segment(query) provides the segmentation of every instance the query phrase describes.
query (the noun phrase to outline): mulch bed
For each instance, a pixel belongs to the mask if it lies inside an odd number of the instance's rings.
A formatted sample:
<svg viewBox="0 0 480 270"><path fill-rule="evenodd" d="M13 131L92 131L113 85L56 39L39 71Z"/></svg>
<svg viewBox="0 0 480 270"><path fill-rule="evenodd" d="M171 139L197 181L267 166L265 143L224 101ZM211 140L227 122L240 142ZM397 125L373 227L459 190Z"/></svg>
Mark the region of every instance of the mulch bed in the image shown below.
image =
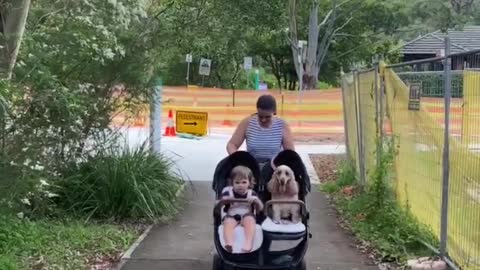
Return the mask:
<svg viewBox="0 0 480 270"><path fill-rule="evenodd" d="M345 137L343 133L339 134L333 133L324 133L326 134L319 133L316 133L312 134L294 134L294 140L296 143L307 144L344 144L345 142Z"/></svg>
<svg viewBox="0 0 480 270"><path fill-rule="evenodd" d="M321 183L323 183L331 181L335 181L338 163L346 158L345 154L309 154L310 158L314 168L319 178Z"/></svg>

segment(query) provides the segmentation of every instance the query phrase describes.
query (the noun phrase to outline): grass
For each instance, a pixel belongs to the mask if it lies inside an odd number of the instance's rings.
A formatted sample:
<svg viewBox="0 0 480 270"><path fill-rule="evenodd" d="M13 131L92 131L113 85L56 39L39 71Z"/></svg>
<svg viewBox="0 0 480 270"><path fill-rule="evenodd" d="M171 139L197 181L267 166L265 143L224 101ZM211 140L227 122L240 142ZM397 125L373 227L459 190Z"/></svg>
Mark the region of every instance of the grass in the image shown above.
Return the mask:
<svg viewBox="0 0 480 270"><path fill-rule="evenodd" d="M146 218L153 222L160 218L177 213L177 192L183 183L182 179L172 171L172 163L163 156L158 157L141 147L131 150L127 148L118 153L100 154L65 173L65 180L59 183L60 188L58 192L61 207L76 215L84 215L98 219L133 220Z"/></svg>
<svg viewBox="0 0 480 270"><path fill-rule="evenodd" d="M131 150L114 151L99 154L78 164L74 164L58 175L48 174L47 170L36 172L24 166L13 165L9 162L0 161L0 171L5 172L0 175L0 229L0 270L45 269L91 269L95 265L101 265L103 270L110 263L118 261L120 254L127 250L140 233L140 229L148 223L165 221L178 213L182 204L178 193L183 185L183 181L172 169L172 163L163 157L154 156L143 148Z"/></svg>
<svg viewBox="0 0 480 270"><path fill-rule="evenodd" d="M113 261L132 244L138 235L134 227L90 223L86 224L80 221L70 220L65 221L44 219L45 220L30 221L26 219L20 219L12 215L1 215L0 220L0 265L0 270L43 269L90 269L90 266L96 262Z"/></svg>
<svg viewBox="0 0 480 270"><path fill-rule="evenodd" d="M438 246L436 238L432 232L425 226L419 223L414 216L397 202L391 183L392 176L390 172L394 155L393 151L390 149L382 154L380 163L372 173L367 185L363 188L357 185L357 177L355 168L348 162L341 163L336 181L327 183L321 186L322 191L332 195L337 208L347 222L349 227L356 237L369 243L381 261L399 264L404 264L409 257L430 256L434 254L422 243L428 243L434 246Z"/></svg>

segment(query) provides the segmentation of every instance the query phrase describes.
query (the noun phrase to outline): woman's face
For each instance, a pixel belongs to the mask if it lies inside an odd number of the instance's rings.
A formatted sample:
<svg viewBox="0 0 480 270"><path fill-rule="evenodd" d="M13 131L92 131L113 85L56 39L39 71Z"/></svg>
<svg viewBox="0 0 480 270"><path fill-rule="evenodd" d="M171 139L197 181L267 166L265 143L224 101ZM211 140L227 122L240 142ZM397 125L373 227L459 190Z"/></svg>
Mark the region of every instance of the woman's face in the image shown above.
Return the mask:
<svg viewBox="0 0 480 270"><path fill-rule="evenodd" d="M257 113L260 125L263 127L268 127L271 125L272 119L274 115L273 111L258 109L257 112L259 113Z"/></svg>

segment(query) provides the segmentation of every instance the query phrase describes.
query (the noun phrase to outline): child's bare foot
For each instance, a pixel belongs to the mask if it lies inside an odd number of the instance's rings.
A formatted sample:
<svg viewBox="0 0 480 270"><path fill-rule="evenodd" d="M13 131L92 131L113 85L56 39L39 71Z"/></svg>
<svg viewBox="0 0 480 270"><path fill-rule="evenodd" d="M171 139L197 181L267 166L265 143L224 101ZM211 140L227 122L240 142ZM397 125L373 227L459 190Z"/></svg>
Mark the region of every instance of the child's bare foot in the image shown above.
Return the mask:
<svg viewBox="0 0 480 270"><path fill-rule="evenodd" d="M226 243L225 248L228 252L232 253L233 250L232 245L227 244Z"/></svg>
<svg viewBox="0 0 480 270"><path fill-rule="evenodd" d="M242 248L242 252L244 253L248 253L252 251L253 247L253 243L251 243L245 242L243 247Z"/></svg>

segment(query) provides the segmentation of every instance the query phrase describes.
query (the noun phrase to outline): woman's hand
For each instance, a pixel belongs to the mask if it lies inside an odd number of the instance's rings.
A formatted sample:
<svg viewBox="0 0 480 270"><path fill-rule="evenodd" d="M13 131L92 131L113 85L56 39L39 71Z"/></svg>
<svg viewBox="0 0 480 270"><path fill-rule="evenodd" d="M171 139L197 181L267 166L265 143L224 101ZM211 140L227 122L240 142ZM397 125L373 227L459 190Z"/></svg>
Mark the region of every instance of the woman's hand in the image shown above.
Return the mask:
<svg viewBox="0 0 480 270"><path fill-rule="evenodd" d="M228 142L226 148L228 154L230 155L237 151L243 143L245 139L245 136L249 118L246 118L239 123L236 129L232 135L232 136Z"/></svg>

